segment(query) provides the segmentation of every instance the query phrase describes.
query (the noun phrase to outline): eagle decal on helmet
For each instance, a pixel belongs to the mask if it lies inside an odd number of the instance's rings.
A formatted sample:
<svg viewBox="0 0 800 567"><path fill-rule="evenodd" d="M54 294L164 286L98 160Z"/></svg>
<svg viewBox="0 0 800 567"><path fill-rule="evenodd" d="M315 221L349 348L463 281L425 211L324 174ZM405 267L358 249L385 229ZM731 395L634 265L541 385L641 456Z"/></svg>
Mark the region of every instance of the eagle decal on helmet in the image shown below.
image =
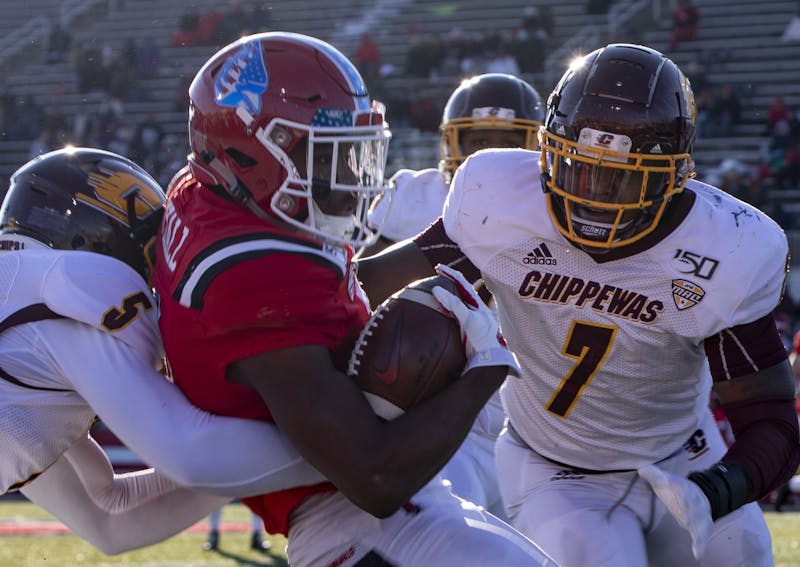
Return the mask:
<svg viewBox="0 0 800 567"><path fill-rule="evenodd" d="M263 58L260 44L256 41L251 41L244 44L236 55L225 61L217 77L215 84L215 99L219 105L234 108L242 106L250 116L257 116L261 109L261 99L268 86L269 78Z"/></svg>

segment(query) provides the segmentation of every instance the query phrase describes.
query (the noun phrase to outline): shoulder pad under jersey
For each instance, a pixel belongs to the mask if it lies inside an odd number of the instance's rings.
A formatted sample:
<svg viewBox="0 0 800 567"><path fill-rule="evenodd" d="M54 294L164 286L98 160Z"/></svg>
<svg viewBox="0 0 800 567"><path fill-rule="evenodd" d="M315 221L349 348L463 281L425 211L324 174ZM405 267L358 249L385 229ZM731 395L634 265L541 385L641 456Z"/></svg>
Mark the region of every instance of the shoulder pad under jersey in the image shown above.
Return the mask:
<svg viewBox="0 0 800 567"><path fill-rule="evenodd" d="M369 225L378 229L384 221L381 233L387 239L397 241L415 236L440 216L448 189L439 171L435 169L427 169L416 171L402 168L392 177L391 182L394 187L394 194L389 208L389 200L385 198L378 201L369 214Z"/></svg>
<svg viewBox="0 0 800 567"><path fill-rule="evenodd" d="M458 169L452 181L443 216L443 222L446 233L478 268L483 268L485 261L510 244L537 235L544 237L558 237L549 217L545 196L541 188L538 165L539 153L527 150L502 148L482 150L470 155Z"/></svg>
<svg viewBox="0 0 800 567"><path fill-rule="evenodd" d="M164 355L157 323L157 310L153 294L139 274L122 262L112 257L86 252L70 251L58 253L42 282L42 300L49 309L68 318L81 322L106 332L128 344L154 364Z"/></svg>
<svg viewBox="0 0 800 567"><path fill-rule="evenodd" d="M733 304L733 314L727 324L731 326L747 323L765 315L776 307L783 292L786 278L789 252L787 238L782 228L763 212L719 189L695 180L688 180L686 187L696 193L697 197L692 213L698 220L691 226L694 230L685 238L691 242L691 251L705 257L720 261L713 280L719 289L718 294L729 299Z"/></svg>

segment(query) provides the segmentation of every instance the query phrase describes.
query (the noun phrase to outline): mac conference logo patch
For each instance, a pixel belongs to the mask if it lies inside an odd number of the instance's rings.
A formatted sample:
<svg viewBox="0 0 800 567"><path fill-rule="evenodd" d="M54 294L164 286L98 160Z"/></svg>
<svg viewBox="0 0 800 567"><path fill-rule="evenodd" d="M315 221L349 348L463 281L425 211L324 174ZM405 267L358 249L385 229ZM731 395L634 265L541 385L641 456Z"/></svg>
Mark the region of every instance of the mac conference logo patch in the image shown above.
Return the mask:
<svg viewBox="0 0 800 567"><path fill-rule="evenodd" d="M676 307L680 310L684 310L692 307L701 301L705 295L705 291L698 285L688 280L682 279L674 279L672 282L672 297Z"/></svg>

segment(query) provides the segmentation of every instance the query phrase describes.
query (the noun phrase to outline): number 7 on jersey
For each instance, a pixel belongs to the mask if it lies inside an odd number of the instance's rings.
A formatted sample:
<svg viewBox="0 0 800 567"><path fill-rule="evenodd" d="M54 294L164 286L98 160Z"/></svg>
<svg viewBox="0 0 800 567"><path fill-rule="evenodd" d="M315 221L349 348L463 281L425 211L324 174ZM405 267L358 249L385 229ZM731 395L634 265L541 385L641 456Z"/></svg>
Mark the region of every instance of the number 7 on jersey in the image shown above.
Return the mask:
<svg viewBox="0 0 800 567"><path fill-rule="evenodd" d="M562 349L562 354L577 360L569 372L562 380L559 386L548 401L547 410L561 417L567 417L585 388L591 381L599 368L608 356L619 327L577 320L573 321Z"/></svg>

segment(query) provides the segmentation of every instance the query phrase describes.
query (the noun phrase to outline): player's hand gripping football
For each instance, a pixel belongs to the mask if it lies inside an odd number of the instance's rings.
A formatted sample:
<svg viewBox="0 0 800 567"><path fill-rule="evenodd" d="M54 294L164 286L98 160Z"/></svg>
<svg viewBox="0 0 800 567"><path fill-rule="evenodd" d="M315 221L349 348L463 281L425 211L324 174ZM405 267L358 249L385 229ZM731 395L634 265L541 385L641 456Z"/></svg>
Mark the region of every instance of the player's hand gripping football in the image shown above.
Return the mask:
<svg viewBox="0 0 800 567"><path fill-rule="evenodd" d="M656 494L680 525L690 533L692 540L692 550L695 558L699 560L703 555L713 528L713 523L710 504L707 498L698 485L687 478L668 473L653 465L648 465L638 470L639 475L648 482Z"/></svg>
<svg viewBox="0 0 800 567"><path fill-rule="evenodd" d="M464 373L475 367L486 366L507 366L512 375L519 376L520 368L515 355L509 351L499 329L497 321L493 314L466 279L459 271L441 264L436 267L436 273L451 280L459 290L459 297L438 286L431 290L434 296L446 311L450 312L459 323L467 360Z"/></svg>

